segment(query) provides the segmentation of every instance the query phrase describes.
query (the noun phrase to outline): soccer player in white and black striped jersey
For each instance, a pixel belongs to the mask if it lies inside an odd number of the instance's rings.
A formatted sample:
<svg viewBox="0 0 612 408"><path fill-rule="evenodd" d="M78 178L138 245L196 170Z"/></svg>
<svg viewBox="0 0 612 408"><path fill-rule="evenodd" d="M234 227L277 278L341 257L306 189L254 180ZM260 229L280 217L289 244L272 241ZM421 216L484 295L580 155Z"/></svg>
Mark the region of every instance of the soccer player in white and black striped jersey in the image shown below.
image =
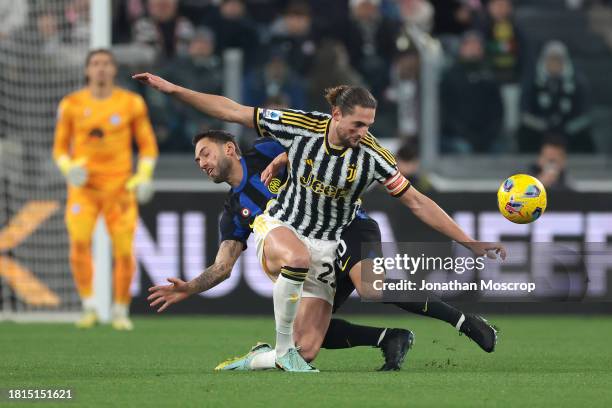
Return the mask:
<svg viewBox="0 0 612 408"><path fill-rule="evenodd" d="M331 114L293 110L271 110L244 106L225 97L201 93L182 88L148 72L132 76L137 80L156 89L169 94L205 113L219 119L255 128L260 135L274 138L286 148L289 160L289 176L277 199L271 201L266 212L255 219L254 229L258 250L263 269L276 279L273 296L277 336L275 350L250 356L261 367L276 366L289 371L317 371L304 361L315 358L308 350L318 351L325 335L331 314L335 286L332 266L339 237L342 231L352 220L360 202L360 197L371 183L378 181L424 222L450 238L463 244L479 256L495 251L505 258L505 250L501 245L478 242L469 237L446 213L431 200L415 190L399 172L393 155L381 146L367 130L374 122L377 102L367 89L361 87L339 86L327 91L326 97L331 106ZM295 337L301 348L301 354L295 349L293 324L298 312L300 327L295 327Z"/></svg>

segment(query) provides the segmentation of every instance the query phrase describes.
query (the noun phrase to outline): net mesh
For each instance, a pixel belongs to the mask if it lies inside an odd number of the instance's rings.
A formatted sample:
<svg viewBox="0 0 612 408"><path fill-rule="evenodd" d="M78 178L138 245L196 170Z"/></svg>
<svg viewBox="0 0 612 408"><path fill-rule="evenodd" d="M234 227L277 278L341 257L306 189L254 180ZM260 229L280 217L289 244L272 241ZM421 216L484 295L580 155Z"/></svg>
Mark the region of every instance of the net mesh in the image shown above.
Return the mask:
<svg viewBox="0 0 612 408"><path fill-rule="evenodd" d="M80 303L71 278L68 258L68 239L63 220L63 210L66 192L64 181L51 159L57 104L62 97L82 85L84 59L89 45L88 1L45 0L12 2L17 10L8 10L6 18L16 22L10 31L0 36L0 270L1 277L0 309L4 315L46 311L67 312L78 310Z"/></svg>

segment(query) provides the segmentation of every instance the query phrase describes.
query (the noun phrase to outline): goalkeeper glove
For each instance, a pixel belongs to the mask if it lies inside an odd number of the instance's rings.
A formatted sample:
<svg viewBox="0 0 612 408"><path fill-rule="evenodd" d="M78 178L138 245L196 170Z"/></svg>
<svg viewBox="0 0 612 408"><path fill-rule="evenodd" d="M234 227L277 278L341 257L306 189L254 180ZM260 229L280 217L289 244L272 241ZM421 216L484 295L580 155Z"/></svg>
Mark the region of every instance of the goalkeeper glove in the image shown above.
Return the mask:
<svg viewBox="0 0 612 408"><path fill-rule="evenodd" d="M149 158L141 158L138 163L137 171L126 183L126 189L129 191L135 191L138 202L142 204L149 202L153 196L154 192L152 181L153 172L155 167L155 159Z"/></svg>
<svg viewBox="0 0 612 408"><path fill-rule="evenodd" d="M56 163L62 173L65 177L68 183L76 187L81 187L86 183L88 176L87 170L84 166L86 160L82 158L72 161L67 155L63 155L57 159Z"/></svg>

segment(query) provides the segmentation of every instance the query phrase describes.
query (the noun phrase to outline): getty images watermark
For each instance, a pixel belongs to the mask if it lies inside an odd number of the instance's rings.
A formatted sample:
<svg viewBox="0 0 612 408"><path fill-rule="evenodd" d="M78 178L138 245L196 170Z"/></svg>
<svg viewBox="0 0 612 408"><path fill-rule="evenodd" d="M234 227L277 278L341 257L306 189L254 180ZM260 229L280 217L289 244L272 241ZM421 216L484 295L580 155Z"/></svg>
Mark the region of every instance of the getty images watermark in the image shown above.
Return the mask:
<svg viewBox="0 0 612 408"><path fill-rule="evenodd" d="M492 279L479 279L479 282L463 282L457 279L442 282L430 281L424 278L417 280L410 279L390 280L385 280L386 270L402 271L413 277L436 271L443 271L460 275L468 271L483 271L485 267L485 257L448 256L444 257L436 256L426 256L422 253L417 257L406 254L397 254L393 257L373 257L372 270L373 275L379 275L380 279L374 279L371 283L374 290L379 291L392 290L407 291L476 291L480 290L511 291L525 291L529 293L535 291L536 287L535 282L497 282Z"/></svg>
<svg viewBox="0 0 612 408"><path fill-rule="evenodd" d="M423 301L433 296L461 301L514 302L583 301L612 301L612 291L608 289L607 277L612 257L612 246L600 243L576 243L568 242L540 243L513 241L503 244L508 252L505 261L498 257L476 256L459 243L369 243L362 246L362 257L370 260L361 264L362 298L367 301Z"/></svg>

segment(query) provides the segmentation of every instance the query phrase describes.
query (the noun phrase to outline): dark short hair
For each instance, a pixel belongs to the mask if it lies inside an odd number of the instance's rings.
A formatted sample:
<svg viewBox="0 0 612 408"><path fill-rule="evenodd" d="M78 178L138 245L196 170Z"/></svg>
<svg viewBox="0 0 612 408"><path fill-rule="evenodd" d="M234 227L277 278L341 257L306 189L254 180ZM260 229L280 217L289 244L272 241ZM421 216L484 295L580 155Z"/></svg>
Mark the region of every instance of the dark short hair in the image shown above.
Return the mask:
<svg viewBox="0 0 612 408"><path fill-rule="evenodd" d="M398 160L407 161L411 161L419 158L418 143L413 140L409 140L402 144L398 150L396 156Z"/></svg>
<svg viewBox="0 0 612 408"><path fill-rule="evenodd" d="M360 86L340 85L325 90L325 98L332 107L338 107L343 114L352 113L355 106L360 106L366 108L376 109L377 105L377 101L371 93L365 88Z"/></svg>
<svg viewBox="0 0 612 408"><path fill-rule="evenodd" d="M549 133L544 136L541 147L548 146L552 146L560 148L564 150L568 149L567 148L567 142L566 138L562 135L555 133Z"/></svg>
<svg viewBox="0 0 612 408"><path fill-rule="evenodd" d="M104 48L97 48L99 49L94 49L89 51L86 57L85 62L85 66L87 67L91 61L91 60L95 55L102 54L108 55L111 59L114 65L117 65L115 57L111 50Z"/></svg>
<svg viewBox="0 0 612 408"><path fill-rule="evenodd" d="M192 143L195 147L199 141L205 138L211 139L216 143L221 145L229 142L233 144L238 155L241 155L241 151L238 145L234 136L228 132L221 130L207 130L196 135L192 139Z"/></svg>
<svg viewBox="0 0 612 408"><path fill-rule="evenodd" d="M85 67L87 67L90 63L92 58L96 55L100 54L104 54L109 56L113 64L113 65L117 66L117 63L114 54L108 49L102 48L98 48L100 49L94 49L89 51L86 57L85 62ZM85 75L85 83L89 83L89 79L87 75Z"/></svg>

